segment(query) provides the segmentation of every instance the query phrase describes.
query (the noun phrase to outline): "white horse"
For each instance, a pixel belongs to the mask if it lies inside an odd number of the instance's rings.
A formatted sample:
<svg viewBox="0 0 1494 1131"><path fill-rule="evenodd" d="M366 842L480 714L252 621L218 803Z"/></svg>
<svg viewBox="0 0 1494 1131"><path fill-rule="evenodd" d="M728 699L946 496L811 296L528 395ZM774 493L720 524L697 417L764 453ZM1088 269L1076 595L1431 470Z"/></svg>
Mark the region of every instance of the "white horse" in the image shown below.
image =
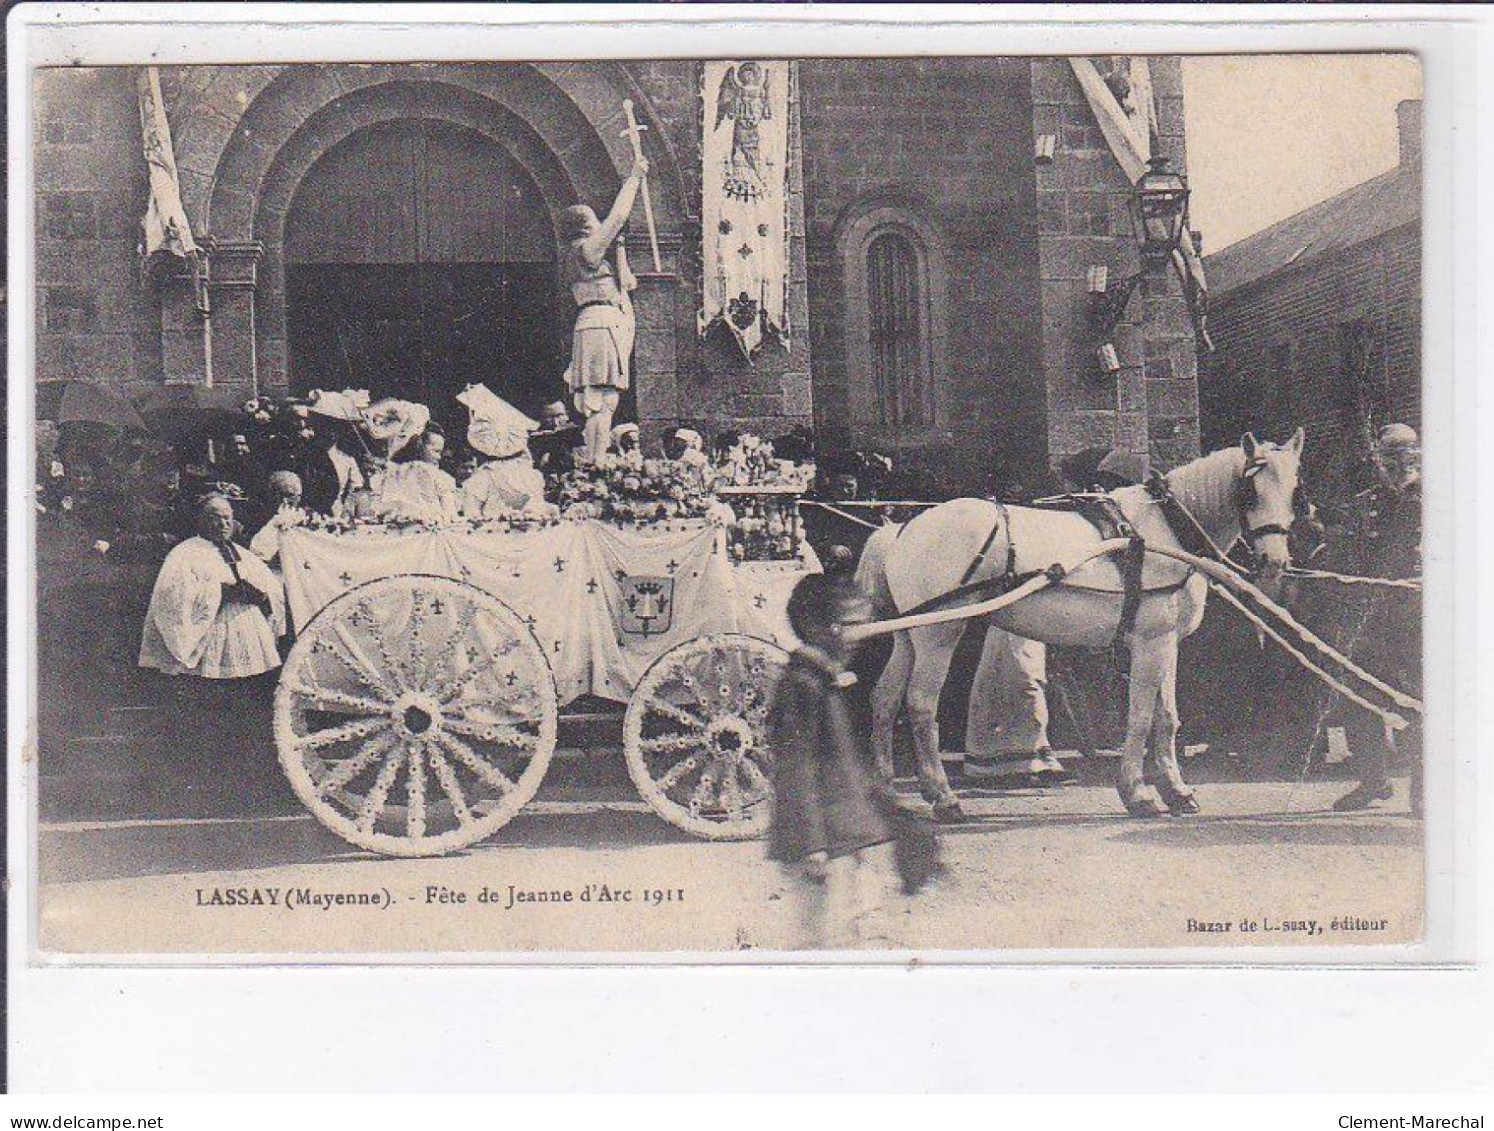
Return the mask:
<svg viewBox="0 0 1494 1131"><path fill-rule="evenodd" d="M1077 558L1102 537L1086 516L1070 511L1011 506L966 497L935 506L901 526L889 526L872 534L858 564L856 580L882 617L891 617L967 583L1045 569L1053 563ZM1160 816L1164 811L1144 774L1144 757L1150 740L1162 803L1173 813L1198 812L1197 802L1180 775L1176 759L1178 643L1200 626L1207 596L1207 579L1177 561L1150 554L1145 559L1133 623L1124 635L1131 651L1128 725L1116 785L1125 809L1134 816ZM1257 583L1273 592L1290 562L1288 543L1305 434L1299 429L1285 446L1259 442L1248 433L1239 446L1218 451L1177 468L1164 477L1169 491L1222 551L1243 537L1257 558ZM882 773L891 776L893 727L905 701L915 740L920 788L941 821L963 816L939 758L938 702L965 621L899 631L873 697L873 743ZM1119 563L1106 556L1077 569L1061 581L990 615L990 623L1020 636L1050 644L1106 648L1121 634L1126 584ZM1110 492L1109 496L1147 544L1185 548L1149 489L1140 485Z"/></svg>

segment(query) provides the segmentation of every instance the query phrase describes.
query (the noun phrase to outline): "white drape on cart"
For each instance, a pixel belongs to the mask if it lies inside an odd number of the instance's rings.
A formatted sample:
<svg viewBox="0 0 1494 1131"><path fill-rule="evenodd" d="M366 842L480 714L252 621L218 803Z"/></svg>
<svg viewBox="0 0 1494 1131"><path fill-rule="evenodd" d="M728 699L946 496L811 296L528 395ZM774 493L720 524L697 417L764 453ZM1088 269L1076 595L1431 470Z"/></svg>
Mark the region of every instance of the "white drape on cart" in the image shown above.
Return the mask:
<svg viewBox="0 0 1494 1131"><path fill-rule="evenodd" d="M562 705L585 694L625 702L649 665L672 646L712 632L744 632L792 649L796 642L784 616L788 594L799 577L820 567L806 544L804 561L731 564L722 530L699 520L626 528L585 520L523 532L475 530L460 526L417 531L366 525L341 534L293 528L282 535L281 552L289 610L297 632L337 596L366 582L400 574L435 574L465 581L503 600L530 624L553 669Z"/></svg>

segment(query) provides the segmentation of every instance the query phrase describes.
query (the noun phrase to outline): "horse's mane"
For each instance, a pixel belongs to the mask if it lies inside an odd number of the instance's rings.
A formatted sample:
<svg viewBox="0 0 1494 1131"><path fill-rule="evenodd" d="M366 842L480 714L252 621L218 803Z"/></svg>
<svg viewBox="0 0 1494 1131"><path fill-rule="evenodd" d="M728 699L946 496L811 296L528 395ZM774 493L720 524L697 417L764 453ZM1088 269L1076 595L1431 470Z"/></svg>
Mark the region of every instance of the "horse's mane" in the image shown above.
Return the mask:
<svg viewBox="0 0 1494 1131"><path fill-rule="evenodd" d="M1233 488L1245 469L1245 456L1241 447L1230 447L1213 452L1179 466L1166 474L1165 479L1173 494L1203 526L1212 530L1225 528L1235 517Z"/></svg>

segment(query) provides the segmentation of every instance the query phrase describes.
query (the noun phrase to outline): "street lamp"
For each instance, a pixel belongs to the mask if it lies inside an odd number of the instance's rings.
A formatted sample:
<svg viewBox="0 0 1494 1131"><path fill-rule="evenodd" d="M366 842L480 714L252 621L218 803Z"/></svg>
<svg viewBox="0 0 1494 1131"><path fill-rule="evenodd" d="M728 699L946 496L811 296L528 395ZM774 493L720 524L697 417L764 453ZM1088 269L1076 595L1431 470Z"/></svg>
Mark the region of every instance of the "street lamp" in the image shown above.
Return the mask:
<svg viewBox="0 0 1494 1131"><path fill-rule="evenodd" d="M1135 274L1120 280L1111 288L1107 271L1101 267L1091 267L1087 277L1087 288L1092 297L1091 317L1104 342L1099 353L1102 371L1109 375L1119 370L1109 339L1122 318L1138 284L1148 273L1169 263L1188 233L1188 201L1190 193L1185 176L1171 169L1167 156L1159 155L1149 158L1147 171L1135 182L1131 200L1135 231L1140 243L1141 269Z"/></svg>
<svg viewBox="0 0 1494 1131"><path fill-rule="evenodd" d="M1188 201L1190 192L1184 175L1170 169L1168 157L1158 154L1148 161L1149 168L1136 183L1132 200L1138 234L1141 238L1141 254L1144 261L1150 264L1170 259L1173 251L1179 248L1187 228Z"/></svg>

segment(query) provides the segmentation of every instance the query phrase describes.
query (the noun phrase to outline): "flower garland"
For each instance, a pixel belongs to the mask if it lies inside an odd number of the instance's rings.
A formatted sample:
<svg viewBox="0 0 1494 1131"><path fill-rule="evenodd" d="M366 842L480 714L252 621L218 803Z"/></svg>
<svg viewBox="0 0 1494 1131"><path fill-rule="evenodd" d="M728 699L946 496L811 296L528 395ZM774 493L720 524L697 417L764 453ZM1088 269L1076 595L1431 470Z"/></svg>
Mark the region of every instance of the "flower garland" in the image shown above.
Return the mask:
<svg viewBox="0 0 1494 1131"><path fill-rule="evenodd" d="M664 459L643 459L613 462L601 467L581 468L561 478L556 499L563 517L573 520L595 519L633 525L674 519L708 517L716 501L699 470L680 461Z"/></svg>
<svg viewBox="0 0 1494 1131"><path fill-rule="evenodd" d="M735 500L734 521L728 526L728 549L733 561L789 561L798 558L797 516L794 512L797 496L779 497L744 496Z"/></svg>
<svg viewBox="0 0 1494 1131"><path fill-rule="evenodd" d="M303 510L296 519L286 525L320 533L345 534L366 531L384 531L398 533L425 533L439 531L461 531L475 533L521 533L553 527L561 523L561 518L554 515L519 514L478 519L462 518L451 520L429 518L367 519L337 518Z"/></svg>
<svg viewBox="0 0 1494 1131"><path fill-rule="evenodd" d="M743 433L727 451L716 472L715 478L718 485L792 487L806 491L814 480L815 468L813 463L797 463L791 460L775 458L774 444L752 433Z"/></svg>

